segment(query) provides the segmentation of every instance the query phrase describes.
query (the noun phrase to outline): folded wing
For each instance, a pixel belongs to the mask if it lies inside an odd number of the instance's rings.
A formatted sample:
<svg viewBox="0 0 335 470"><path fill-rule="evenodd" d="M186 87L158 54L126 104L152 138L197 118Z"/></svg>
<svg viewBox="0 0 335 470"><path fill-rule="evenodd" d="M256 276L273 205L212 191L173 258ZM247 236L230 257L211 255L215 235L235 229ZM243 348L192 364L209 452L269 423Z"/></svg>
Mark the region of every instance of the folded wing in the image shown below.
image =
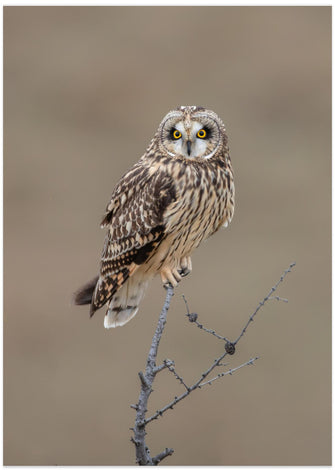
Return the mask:
<svg viewBox="0 0 335 470"><path fill-rule="evenodd" d="M145 263L154 252L165 236L164 213L169 206L176 198L175 186L171 177L161 170L151 171L149 167L142 164L140 160L129 172L124 175L113 193L101 225L108 228L105 240L100 267L100 274L93 295L91 306L91 315L108 301L136 270L141 264Z"/></svg>

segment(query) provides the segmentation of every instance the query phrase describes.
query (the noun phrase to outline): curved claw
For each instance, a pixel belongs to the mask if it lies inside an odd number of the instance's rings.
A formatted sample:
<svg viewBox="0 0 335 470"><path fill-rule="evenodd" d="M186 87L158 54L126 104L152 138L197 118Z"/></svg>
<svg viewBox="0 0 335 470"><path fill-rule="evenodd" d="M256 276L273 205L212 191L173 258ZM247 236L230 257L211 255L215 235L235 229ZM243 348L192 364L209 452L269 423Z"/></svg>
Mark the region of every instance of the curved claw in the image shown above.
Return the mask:
<svg viewBox="0 0 335 470"><path fill-rule="evenodd" d="M180 265L180 269L178 271L181 276L184 277L191 273L192 269L192 266L191 257L188 256L181 259Z"/></svg>
<svg viewBox="0 0 335 470"><path fill-rule="evenodd" d="M163 285L167 288L170 286L174 288L176 287L183 277L187 276L192 270L192 265L191 258L189 256L181 258L178 268L175 267L165 266L161 269L160 273Z"/></svg>

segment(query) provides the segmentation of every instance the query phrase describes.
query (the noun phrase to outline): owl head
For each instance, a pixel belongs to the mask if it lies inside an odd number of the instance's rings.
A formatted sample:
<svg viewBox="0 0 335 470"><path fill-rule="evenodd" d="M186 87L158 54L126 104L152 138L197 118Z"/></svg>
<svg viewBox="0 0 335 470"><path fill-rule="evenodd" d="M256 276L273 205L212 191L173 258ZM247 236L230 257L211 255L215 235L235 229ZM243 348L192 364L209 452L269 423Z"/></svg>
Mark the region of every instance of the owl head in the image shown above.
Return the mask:
<svg viewBox="0 0 335 470"><path fill-rule="evenodd" d="M194 106L181 106L175 110L169 112L164 118L159 126L158 133L160 150L164 153L172 157L179 156L189 159L210 159L219 151L227 140L224 124L220 119L217 114L202 107Z"/></svg>

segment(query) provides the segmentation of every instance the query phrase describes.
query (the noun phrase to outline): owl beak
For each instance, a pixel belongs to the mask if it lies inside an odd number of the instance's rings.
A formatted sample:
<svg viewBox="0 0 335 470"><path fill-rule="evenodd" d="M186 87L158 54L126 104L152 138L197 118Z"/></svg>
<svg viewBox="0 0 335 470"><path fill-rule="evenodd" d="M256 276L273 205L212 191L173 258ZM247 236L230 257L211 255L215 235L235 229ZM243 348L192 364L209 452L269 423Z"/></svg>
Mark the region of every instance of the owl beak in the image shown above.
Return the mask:
<svg viewBox="0 0 335 470"><path fill-rule="evenodd" d="M187 145L187 152L190 157L191 154L191 141L189 140L188 139L186 143Z"/></svg>

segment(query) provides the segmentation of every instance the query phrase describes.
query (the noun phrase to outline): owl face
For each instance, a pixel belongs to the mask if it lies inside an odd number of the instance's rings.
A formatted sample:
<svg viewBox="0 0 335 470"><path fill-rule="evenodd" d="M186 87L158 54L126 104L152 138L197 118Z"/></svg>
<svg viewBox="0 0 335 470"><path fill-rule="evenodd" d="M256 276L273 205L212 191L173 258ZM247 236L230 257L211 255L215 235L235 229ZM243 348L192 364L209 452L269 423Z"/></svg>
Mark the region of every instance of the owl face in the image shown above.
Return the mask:
<svg viewBox="0 0 335 470"><path fill-rule="evenodd" d="M187 159L201 158L208 159L214 155L222 143L223 137L225 134L225 128L219 117L213 112L200 107L192 106L182 106L176 110L169 112L163 120L160 126L160 144L164 151L168 153L171 157L177 156L181 156Z"/></svg>

